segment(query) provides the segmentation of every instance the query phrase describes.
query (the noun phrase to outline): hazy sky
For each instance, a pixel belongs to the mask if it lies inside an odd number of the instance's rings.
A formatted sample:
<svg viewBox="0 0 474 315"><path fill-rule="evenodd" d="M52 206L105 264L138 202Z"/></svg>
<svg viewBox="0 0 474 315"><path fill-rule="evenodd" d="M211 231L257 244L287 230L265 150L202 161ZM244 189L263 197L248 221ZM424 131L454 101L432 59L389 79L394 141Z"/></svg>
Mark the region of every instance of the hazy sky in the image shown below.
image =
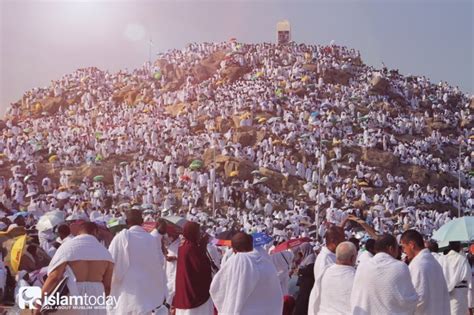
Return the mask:
<svg viewBox="0 0 474 315"><path fill-rule="evenodd" d="M332 41L360 50L364 61L379 68L383 60L388 67L399 69L402 73L425 75L435 81L444 80L468 93L474 93L474 37L474 0L459 1L455 0L348 1L269 1L142 1L78 0L44 1L0 0L1 21L0 38L0 115L4 112L9 103L18 100L25 91L34 87L48 85L50 81L81 67L92 66L115 71L124 68L133 69L148 59L148 40L152 37L154 53L173 48L183 48L188 42L223 41L235 36L241 42L269 42L275 40L275 23L283 18L291 21L293 41L308 43L328 43Z"/></svg>

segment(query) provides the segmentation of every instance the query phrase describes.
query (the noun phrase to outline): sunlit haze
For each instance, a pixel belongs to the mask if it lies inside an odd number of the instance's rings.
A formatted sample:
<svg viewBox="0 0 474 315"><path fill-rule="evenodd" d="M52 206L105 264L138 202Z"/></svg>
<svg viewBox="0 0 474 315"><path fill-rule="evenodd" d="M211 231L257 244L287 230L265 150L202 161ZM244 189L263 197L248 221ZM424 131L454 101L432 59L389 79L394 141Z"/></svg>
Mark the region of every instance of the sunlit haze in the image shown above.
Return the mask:
<svg viewBox="0 0 474 315"><path fill-rule="evenodd" d="M382 61L390 68L397 68L404 74L425 75L435 82L443 80L460 87L464 92L473 93L473 1L465 1L236 1L186 1L161 2L127 1L5 1L1 0L1 63L0 114L4 113L9 103L19 100L24 92L34 87L43 86L78 68L92 66L113 71L138 67L148 60L150 38L153 43L153 54L174 48L183 48L188 42L223 41L235 36L240 42L273 42L275 38L275 25L278 20L287 19L292 23L293 39L297 42L326 44L331 41L360 50L364 61L379 68Z"/></svg>

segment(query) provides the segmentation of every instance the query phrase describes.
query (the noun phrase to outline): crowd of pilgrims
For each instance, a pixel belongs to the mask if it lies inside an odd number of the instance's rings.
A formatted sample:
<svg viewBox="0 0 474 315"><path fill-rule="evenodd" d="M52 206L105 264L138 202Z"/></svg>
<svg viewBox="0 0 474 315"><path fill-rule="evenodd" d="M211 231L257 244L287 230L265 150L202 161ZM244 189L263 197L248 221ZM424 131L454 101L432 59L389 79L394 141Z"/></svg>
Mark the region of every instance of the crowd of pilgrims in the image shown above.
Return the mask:
<svg viewBox="0 0 474 315"><path fill-rule="evenodd" d="M297 315L308 311L309 295L316 275L307 267L328 248L327 235L336 226L343 226L343 238L362 244L359 255L376 252L366 246L372 243L367 232L346 219L351 215L363 220L378 234L398 235L415 228L427 241L436 229L450 221L459 207L466 216L474 207L472 162L473 132L470 96L444 82L435 85L423 76L403 76L395 70L379 69L363 64L359 51L336 45L274 44L243 44L232 41L219 43L194 43L181 50L171 50L159 55L160 63L146 63L139 69L114 73L93 68L80 69L52 82L48 87L32 89L8 109L0 136L0 163L5 171L0 179L0 230L9 231L23 225L31 236L25 255L34 262L28 270L20 270L14 278L8 267L2 266L4 294L22 285L44 282L36 252L41 250L51 259L64 241L70 238L67 225L79 221L90 221L106 228L111 221L126 225L126 210L139 210L145 222L162 222L160 217L178 216L200 225L202 232L209 236L207 247L214 265L220 267L222 258L233 251L216 243L217 236L225 232L241 231L240 240L254 233L263 233L273 238L260 255L266 257L277 244L296 238L310 238L304 245L269 256L276 270L283 296L295 296ZM392 156L402 166L415 167L456 180L435 182L417 181L396 168L386 169L361 156L369 150ZM215 157L227 157L253 165L252 179L216 166ZM191 70L211 55L226 54L209 78L200 81ZM64 222L50 229L36 229L39 218L55 211L64 213ZM272 177L263 177L264 169L299 182L292 190L275 188ZM78 100L52 113L43 110L42 101L48 98L74 99ZM236 139L242 130L253 130L264 136L250 145ZM383 78L390 83L390 93L373 93L373 77ZM116 99L117 90L128 87L138 92L135 102ZM160 68L164 63L184 74L182 84L175 88L166 88L176 79L171 72ZM324 82L330 72L342 72L349 76L347 84ZM115 161L110 182L105 181L99 170L111 160ZM226 79L229 69L244 68L250 70L235 81ZM165 231L162 252L185 236L169 236ZM384 239L379 252L388 252L400 240ZM85 166L98 171L77 180L76 172ZM408 234L406 241L423 250L416 235ZM232 128L222 129L218 122L225 119L237 124ZM214 160L204 163L204 152L214 151ZM168 109L177 104L189 104L177 113ZM336 263L336 244L323 256L332 255ZM174 288L167 293L167 303L172 303ZM291 281L300 275L296 293ZM345 243L343 251L346 255L354 249ZM174 276L167 274L167 284L175 282ZM192 160L200 160L196 167L189 167ZM432 128L434 121L444 128ZM168 260L163 266L177 262Z"/></svg>

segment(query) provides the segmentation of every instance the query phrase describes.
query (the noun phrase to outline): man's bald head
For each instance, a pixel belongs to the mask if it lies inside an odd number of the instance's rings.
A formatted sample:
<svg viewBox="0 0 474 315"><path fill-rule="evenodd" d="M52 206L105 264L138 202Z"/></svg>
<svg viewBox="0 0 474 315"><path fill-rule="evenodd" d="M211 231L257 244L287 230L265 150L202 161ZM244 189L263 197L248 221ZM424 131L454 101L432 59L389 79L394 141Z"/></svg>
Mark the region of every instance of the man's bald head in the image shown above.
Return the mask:
<svg viewBox="0 0 474 315"><path fill-rule="evenodd" d="M126 222L129 227L137 225L142 225L143 223L142 213L140 210L132 209L133 210L128 210L126 213Z"/></svg>
<svg viewBox="0 0 474 315"><path fill-rule="evenodd" d="M344 231L341 227L332 225L334 226L330 226L326 232L325 236L326 246L330 251L335 252L336 248L339 244L345 240L345 236Z"/></svg>
<svg viewBox="0 0 474 315"><path fill-rule="evenodd" d="M346 241L339 244L336 249L336 264L343 265L354 266L357 258L357 251L356 247L352 242Z"/></svg>
<svg viewBox="0 0 474 315"><path fill-rule="evenodd" d="M243 232L239 232L233 236L231 240L231 244L234 251L237 252L249 252L253 250L253 240L252 236L247 234Z"/></svg>

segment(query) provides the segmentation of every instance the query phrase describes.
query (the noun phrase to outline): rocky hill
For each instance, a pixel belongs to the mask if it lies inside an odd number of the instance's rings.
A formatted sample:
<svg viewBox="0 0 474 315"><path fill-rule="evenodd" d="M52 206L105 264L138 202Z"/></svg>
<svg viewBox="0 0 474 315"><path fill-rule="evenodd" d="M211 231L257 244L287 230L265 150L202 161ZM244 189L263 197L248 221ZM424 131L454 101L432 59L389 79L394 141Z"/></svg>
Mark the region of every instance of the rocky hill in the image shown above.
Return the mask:
<svg viewBox="0 0 474 315"><path fill-rule="evenodd" d="M404 76L396 70L374 68L364 64L358 52L342 46L250 44L232 43L192 44L182 50L173 50L160 55L153 65L146 65L131 72L110 73L94 68L80 69L56 81L51 86L26 92L20 100L12 105L0 126L3 144L1 175L7 178L12 176L11 167L18 164L23 170L30 161L36 163L38 169L37 182L48 175L59 185L59 171L66 168L75 172L73 180L78 185L85 176L104 175L104 182L111 187L113 183L114 166L118 169L121 162L138 164L142 160L162 160L171 155L177 167L187 168L196 159L203 161L202 170L211 169L215 160L218 176L226 185L245 180L269 188L273 193L314 202L311 190L317 186L311 173L323 165L321 190L333 195L337 206L350 206L367 209L377 203L376 196L388 195L387 189L398 189L409 196L417 183L424 194L434 189L438 195L444 187L456 191L459 177L465 190L473 190L472 147L474 99L445 83L434 84L422 76ZM455 197L442 203L418 201L415 206L452 211L456 205ZM11 147L16 143L25 144L25 158ZM212 140L221 143L221 149L213 149ZM251 156L249 148L255 153L261 151L262 157ZM362 191L371 202L360 201ZM304 168L304 175L298 172L301 163ZM158 140L151 141L154 131L158 136ZM348 194L351 186L358 192ZM337 186L342 187L343 192L335 192ZM122 153L114 149L123 146ZM463 198L463 207L469 198Z"/></svg>

